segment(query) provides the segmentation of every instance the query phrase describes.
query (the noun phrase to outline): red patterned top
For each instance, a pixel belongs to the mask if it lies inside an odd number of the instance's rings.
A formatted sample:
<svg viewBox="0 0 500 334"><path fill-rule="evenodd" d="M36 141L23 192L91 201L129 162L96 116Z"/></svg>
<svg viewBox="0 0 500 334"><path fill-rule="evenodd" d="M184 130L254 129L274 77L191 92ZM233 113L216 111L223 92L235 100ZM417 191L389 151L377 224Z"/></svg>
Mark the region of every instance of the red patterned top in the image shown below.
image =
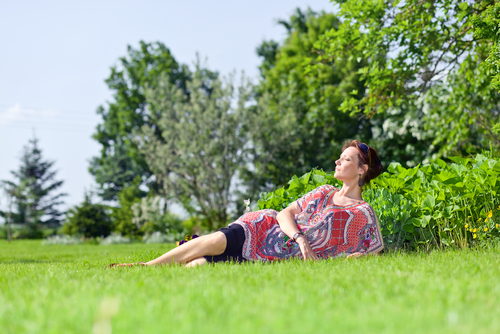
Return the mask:
<svg viewBox="0 0 500 334"><path fill-rule="evenodd" d="M294 217L299 229L303 232L315 253L321 258L325 258L351 254L357 252L364 253L379 252L383 247L382 237L375 213L371 206L367 202L362 202L348 206L338 206L330 204L332 196L338 189L330 185L323 185L308 193L296 201L302 211ZM280 228L276 216L279 211L268 209L246 213L232 224L240 224L244 228L246 239L243 246L243 257L249 260L269 261L294 257L302 258L302 254L297 243L286 242L288 238Z"/></svg>

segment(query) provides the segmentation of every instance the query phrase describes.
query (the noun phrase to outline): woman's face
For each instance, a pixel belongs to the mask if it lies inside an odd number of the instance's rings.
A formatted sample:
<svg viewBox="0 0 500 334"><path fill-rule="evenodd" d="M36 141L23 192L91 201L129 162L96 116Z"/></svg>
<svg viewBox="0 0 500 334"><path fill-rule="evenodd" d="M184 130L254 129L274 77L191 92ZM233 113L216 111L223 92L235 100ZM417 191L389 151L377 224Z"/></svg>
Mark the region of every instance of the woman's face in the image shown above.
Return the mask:
<svg viewBox="0 0 500 334"><path fill-rule="evenodd" d="M336 166L335 170L334 177L342 181L356 180L359 178L359 174L364 174L364 169L359 167L358 150L353 147L348 147L341 155L339 159L336 162Z"/></svg>

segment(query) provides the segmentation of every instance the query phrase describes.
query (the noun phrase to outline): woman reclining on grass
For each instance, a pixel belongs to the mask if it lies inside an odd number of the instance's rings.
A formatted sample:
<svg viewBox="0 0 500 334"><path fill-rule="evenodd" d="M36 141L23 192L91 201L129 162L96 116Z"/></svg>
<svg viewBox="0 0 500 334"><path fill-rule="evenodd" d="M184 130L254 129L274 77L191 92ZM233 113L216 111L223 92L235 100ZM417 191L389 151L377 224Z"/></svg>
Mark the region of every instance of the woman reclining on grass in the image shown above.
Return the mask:
<svg viewBox="0 0 500 334"><path fill-rule="evenodd" d="M175 262L184 264L188 267L204 264L208 262L233 261L269 261L297 257L307 260L323 259L342 255L349 257L356 257L366 254L376 254L384 248L379 226L374 210L361 197L362 187L380 174L383 168L375 150L364 143L354 140L346 142L336 165L334 177L344 182L342 188L338 189L330 185L323 185L305 195L280 212L269 209L246 213L231 224L214 233L196 238L173 249L152 261L137 263L139 265L170 265ZM110 264L110 267L131 266L135 264Z"/></svg>

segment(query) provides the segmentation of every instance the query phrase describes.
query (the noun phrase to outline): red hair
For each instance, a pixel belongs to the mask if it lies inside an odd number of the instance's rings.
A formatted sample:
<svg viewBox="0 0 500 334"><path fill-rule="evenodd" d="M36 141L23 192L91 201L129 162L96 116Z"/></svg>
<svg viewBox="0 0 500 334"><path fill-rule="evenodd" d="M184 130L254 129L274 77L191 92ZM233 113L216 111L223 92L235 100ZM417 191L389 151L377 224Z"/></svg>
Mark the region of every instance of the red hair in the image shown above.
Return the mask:
<svg viewBox="0 0 500 334"><path fill-rule="evenodd" d="M383 167L376 151L376 150L361 142L357 140L347 140L342 148L342 152L346 150L347 148L352 147L356 148L358 152L359 167L361 167L365 164L368 165L368 170L361 176L363 184L369 184L371 180L375 178L382 173ZM362 149L359 144L366 146L367 150Z"/></svg>

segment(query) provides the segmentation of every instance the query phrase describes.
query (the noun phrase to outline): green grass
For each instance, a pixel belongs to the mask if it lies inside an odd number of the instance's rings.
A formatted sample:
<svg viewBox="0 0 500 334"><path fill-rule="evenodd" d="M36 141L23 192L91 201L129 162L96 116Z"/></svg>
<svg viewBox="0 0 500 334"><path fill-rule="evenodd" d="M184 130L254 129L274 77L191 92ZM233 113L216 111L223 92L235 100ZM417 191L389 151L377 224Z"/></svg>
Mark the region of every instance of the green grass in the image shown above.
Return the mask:
<svg viewBox="0 0 500 334"><path fill-rule="evenodd" d="M114 333L389 333L500 333L500 259L498 249L479 251L436 251L429 254L401 253L347 261L342 259L314 262L290 261L270 264L250 263L242 265L222 264L187 269L180 267L102 269L107 263L148 260L168 250L165 245L145 245L141 244L104 246L87 245L67 246L42 246L39 241L16 241L10 244L0 240L0 333L109 333L110 325Z"/></svg>

